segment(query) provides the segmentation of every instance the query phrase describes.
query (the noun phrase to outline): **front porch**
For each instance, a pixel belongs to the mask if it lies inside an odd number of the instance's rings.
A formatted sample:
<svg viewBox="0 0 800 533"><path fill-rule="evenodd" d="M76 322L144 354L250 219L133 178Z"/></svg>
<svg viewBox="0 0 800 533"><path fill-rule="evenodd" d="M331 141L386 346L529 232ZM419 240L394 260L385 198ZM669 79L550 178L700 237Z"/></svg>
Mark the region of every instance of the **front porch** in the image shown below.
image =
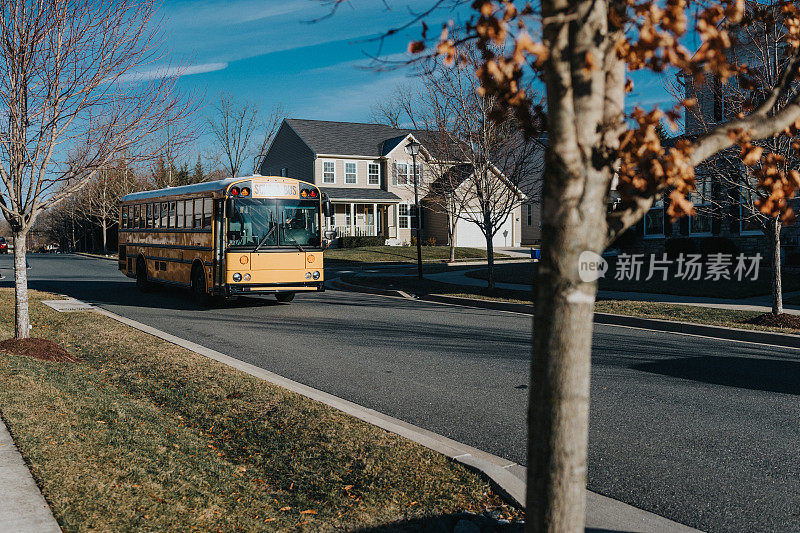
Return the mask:
<svg viewBox="0 0 800 533"><path fill-rule="evenodd" d="M339 237L368 236L380 236L388 238L397 238L397 227L389 213L393 213L392 204L383 204L375 203L369 204L352 202L354 203L333 203L333 216L331 220L331 227L337 231Z"/></svg>

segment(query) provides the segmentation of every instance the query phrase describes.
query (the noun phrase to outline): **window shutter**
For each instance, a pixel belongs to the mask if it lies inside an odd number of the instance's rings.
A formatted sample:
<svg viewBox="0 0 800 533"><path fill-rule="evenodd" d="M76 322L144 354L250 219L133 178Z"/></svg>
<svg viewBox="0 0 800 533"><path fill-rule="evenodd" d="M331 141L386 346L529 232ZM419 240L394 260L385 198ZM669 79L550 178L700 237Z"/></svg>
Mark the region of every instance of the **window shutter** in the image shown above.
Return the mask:
<svg viewBox="0 0 800 533"><path fill-rule="evenodd" d="M665 195L663 205L664 205L663 214L663 219L664 233L665 237L671 237L673 233L673 226L669 216L667 212L670 205L670 199L668 195Z"/></svg>
<svg viewBox="0 0 800 533"><path fill-rule="evenodd" d="M740 192L738 187L730 187L728 194L729 199L728 214L728 228L730 233L735 234L740 234Z"/></svg>
<svg viewBox="0 0 800 533"><path fill-rule="evenodd" d="M679 220L679 231L681 235L688 235L690 226L690 216L682 216Z"/></svg>
<svg viewBox="0 0 800 533"><path fill-rule="evenodd" d="M392 185L397 185L398 183L398 172L397 163L393 163L392 174Z"/></svg>

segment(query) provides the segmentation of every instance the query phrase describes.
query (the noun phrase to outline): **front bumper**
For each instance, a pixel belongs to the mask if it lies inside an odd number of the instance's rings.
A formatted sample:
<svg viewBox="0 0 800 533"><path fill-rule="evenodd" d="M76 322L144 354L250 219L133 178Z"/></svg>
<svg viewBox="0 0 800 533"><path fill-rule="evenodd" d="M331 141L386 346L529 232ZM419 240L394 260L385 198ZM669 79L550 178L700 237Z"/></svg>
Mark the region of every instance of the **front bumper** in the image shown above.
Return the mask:
<svg viewBox="0 0 800 533"><path fill-rule="evenodd" d="M259 293L266 294L290 292L324 292L325 288L324 281L301 282L273 283L232 283L227 285L227 291L229 295Z"/></svg>

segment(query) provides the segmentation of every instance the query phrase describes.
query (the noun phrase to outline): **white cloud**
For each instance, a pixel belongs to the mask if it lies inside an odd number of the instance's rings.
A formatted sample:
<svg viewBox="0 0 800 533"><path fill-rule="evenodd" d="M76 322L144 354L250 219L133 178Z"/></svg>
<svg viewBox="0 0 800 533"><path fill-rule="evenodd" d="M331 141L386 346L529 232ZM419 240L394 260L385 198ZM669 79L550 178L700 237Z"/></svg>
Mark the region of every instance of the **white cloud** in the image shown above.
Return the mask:
<svg viewBox="0 0 800 533"><path fill-rule="evenodd" d="M124 75L118 80L122 83L143 82L165 78L181 77L223 70L228 67L228 62L214 62L195 65L181 66L170 66L166 65L145 71L131 72Z"/></svg>

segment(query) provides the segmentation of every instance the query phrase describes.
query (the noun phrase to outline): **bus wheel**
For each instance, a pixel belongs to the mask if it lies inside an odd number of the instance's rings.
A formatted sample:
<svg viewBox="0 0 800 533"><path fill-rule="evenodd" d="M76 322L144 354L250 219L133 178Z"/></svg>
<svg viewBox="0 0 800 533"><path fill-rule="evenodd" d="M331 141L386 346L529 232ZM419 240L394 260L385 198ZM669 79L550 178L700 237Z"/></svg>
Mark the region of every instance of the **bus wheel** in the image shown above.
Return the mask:
<svg viewBox="0 0 800 533"><path fill-rule="evenodd" d="M210 302L210 298L206 291L206 279L202 268L198 267L194 267L192 274L191 287L194 299L199 305L206 305Z"/></svg>
<svg viewBox="0 0 800 533"><path fill-rule="evenodd" d="M295 293L277 293L276 296L277 301L283 303L288 303L290 302L294 299Z"/></svg>
<svg viewBox="0 0 800 533"><path fill-rule="evenodd" d="M138 289L143 292L147 292L150 288L150 283L147 278L147 273L146 264L143 258L139 256L136 263L136 284Z"/></svg>

